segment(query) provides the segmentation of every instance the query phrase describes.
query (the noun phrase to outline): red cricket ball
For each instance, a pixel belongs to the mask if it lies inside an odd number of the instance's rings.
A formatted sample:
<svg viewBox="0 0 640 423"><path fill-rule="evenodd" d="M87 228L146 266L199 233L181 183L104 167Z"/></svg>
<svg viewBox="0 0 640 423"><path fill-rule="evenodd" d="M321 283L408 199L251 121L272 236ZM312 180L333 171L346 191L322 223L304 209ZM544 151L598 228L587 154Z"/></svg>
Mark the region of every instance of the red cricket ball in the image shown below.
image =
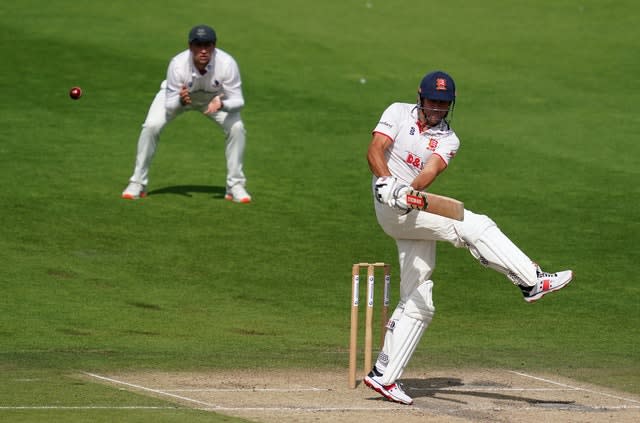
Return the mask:
<svg viewBox="0 0 640 423"><path fill-rule="evenodd" d="M79 99L82 95L82 90L81 88L76 86L77 87L72 87L69 92L69 97L70 95L71 99L75 100Z"/></svg>

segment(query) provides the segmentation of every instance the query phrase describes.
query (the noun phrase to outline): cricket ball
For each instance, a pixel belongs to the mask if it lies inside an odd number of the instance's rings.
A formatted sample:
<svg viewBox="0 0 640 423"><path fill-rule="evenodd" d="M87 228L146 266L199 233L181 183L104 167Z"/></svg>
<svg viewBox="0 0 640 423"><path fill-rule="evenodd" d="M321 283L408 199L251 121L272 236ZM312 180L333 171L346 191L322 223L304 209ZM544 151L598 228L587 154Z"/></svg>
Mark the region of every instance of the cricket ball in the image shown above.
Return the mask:
<svg viewBox="0 0 640 423"><path fill-rule="evenodd" d="M82 95L82 90L81 88L76 86L77 87L72 87L69 92L69 95L71 99L75 100L79 99Z"/></svg>

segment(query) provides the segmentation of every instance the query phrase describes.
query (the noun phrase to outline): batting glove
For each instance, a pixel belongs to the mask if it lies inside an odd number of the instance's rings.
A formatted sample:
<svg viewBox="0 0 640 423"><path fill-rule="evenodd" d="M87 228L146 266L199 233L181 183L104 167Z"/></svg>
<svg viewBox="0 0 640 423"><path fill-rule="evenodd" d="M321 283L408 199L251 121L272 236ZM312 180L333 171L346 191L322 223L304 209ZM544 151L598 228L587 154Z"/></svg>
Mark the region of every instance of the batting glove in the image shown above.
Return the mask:
<svg viewBox="0 0 640 423"><path fill-rule="evenodd" d="M395 188L398 183L397 178L390 176L382 176L377 179L375 183L375 197L378 202L385 204L390 204L393 199L393 193Z"/></svg>
<svg viewBox="0 0 640 423"><path fill-rule="evenodd" d="M389 202L390 206L404 212L408 211L410 208L407 202L407 194L411 192L412 188L406 185L397 185L394 190L392 198Z"/></svg>

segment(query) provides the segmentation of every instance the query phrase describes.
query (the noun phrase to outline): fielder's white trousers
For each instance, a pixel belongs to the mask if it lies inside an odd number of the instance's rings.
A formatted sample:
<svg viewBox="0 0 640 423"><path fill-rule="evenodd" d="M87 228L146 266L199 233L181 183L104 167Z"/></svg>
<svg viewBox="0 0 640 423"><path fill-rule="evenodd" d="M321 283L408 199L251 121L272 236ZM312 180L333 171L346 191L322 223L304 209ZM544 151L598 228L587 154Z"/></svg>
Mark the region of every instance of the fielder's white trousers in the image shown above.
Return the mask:
<svg viewBox="0 0 640 423"><path fill-rule="evenodd" d="M138 140L136 160L133 174L129 181L147 185L150 165L155 154L160 135L165 125L186 111L195 111L202 113L200 109L179 109L173 114L168 113L165 107L165 93L164 82L151 105L144 123ZM226 185L227 191L236 184L245 185L246 179L243 170L243 161L246 139L246 131L239 112L230 112L220 111L209 115L202 115L209 118L220 126L224 132L226 145L225 152L227 170Z"/></svg>

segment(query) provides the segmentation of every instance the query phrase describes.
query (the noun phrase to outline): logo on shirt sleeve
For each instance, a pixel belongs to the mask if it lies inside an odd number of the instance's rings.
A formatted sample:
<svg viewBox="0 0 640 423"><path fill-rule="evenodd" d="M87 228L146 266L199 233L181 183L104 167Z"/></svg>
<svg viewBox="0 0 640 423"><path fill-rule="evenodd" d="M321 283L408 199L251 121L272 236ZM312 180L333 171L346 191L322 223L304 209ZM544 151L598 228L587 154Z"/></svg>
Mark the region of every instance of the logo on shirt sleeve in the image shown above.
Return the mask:
<svg viewBox="0 0 640 423"><path fill-rule="evenodd" d="M379 123L377 124L387 126L389 128L393 128L393 125L392 124L385 121L379 121Z"/></svg>

